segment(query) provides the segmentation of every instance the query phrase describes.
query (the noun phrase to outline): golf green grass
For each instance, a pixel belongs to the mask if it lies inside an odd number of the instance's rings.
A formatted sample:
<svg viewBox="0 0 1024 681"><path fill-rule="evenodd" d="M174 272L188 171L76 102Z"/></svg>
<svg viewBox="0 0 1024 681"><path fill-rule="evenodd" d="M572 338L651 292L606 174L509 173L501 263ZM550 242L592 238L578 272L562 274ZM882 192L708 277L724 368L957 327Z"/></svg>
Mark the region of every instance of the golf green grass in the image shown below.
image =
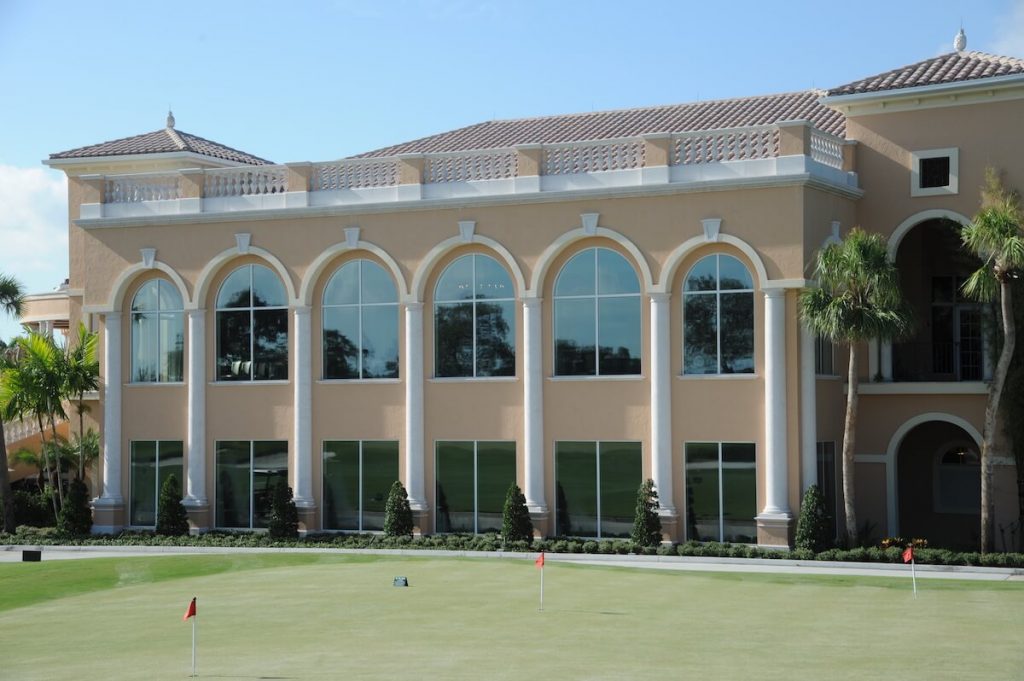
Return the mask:
<svg viewBox="0 0 1024 681"><path fill-rule="evenodd" d="M80 560L0 564L0 679L182 679L190 675L191 625L181 620L191 596L198 596L198 665L201 678L262 679L709 679L786 679L1015 680L1024 678L1024 583L922 580L916 601L907 579L694 573L566 565L550 560L545 570L545 611L538 612L539 572L528 560L375 557L316 554L235 554ZM394 575L408 576L410 588L392 587Z"/></svg>

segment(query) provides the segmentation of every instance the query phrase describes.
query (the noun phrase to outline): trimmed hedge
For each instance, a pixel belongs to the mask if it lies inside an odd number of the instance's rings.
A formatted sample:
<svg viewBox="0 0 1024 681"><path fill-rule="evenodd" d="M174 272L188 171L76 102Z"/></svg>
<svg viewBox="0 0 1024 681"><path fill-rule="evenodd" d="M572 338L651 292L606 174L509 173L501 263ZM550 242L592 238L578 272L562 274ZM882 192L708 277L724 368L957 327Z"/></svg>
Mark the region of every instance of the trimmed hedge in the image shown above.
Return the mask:
<svg viewBox="0 0 1024 681"><path fill-rule="evenodd" d="M389 537L379 534L356 534L312 533L303 538L288 540L275 540L264 532L238 532L212 531L196 536L161 536L149 531L123 531L116 535L96 535L84 537L69 537L58 533L55 529L20 526L15 534L0 534L0 545L143 546L177 546L262 548L269 547L294 548L397 549L528 552L683 556L884 563L902 563L902 549L898 547L882 548L831 549L816 554L807 550L781 550L760 548L754 545L692 542L639 549L628 539L596 540L564 537L537 539L532 542L509 542L503 548L500 534L439 534L420 537ZM1024 568L1024 553L995 553L959 552L942 549L914 549L915 561L920 564Z"/></svg>

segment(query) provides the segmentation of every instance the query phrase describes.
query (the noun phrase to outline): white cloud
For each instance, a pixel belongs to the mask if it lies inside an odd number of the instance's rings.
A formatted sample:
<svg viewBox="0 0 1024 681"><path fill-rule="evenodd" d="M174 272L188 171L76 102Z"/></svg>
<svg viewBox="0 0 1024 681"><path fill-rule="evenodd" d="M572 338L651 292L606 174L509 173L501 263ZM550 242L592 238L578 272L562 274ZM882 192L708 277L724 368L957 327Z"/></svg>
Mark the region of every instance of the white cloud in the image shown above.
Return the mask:
<svg viewBox="0 0 1024 681"><path fill-rule="evenodd" d="M0 164L0 272L13 276L31 293L50 291L68 276L68 217L66 179L61 173L41 168L22 168ZM0 338L8 339L19 332L19 326L12 320L3 316L0 320Z"/></svg>
<svg viewBox="0 0 1024 681"><path fill-rule="evenodd" d="M1024 0L1014 0L1009 12L998 20L998 26L996 30L992 50L995 54L1019 57L1024 57Z"/></svg>

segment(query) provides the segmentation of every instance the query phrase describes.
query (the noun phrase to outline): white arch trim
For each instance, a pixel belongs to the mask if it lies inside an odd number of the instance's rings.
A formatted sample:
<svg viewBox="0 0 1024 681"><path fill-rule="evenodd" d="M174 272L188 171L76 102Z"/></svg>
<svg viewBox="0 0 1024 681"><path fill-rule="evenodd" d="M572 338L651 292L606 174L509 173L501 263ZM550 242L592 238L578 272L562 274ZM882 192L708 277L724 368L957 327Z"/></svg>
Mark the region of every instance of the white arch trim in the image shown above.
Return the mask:
<svg viewBox="0 0 1024 681"><path fill-rule="evenodd" d="M753 265L760 289L769 288L769 281L764 263L754 248L744 241L734 236L720 233L716 242L709 241L702 235L696 236L686 241L673 250L667 259L662 271L662 278L653 290L655 292L668 292L678 267L683 260L694 251L705 246L712 246L717 243L722 243L730 245L742 252L750 261Z"/></svg>
<svg viewBox="0 0 1024 681"><path fill-rule="evenodd" d="M423 302L424 298L426 281L439 260L449 252L460 246L467 244L476 244L484 246L492 250L499 255L512 274L519 296L523 297L526 290L524 277L521 269L509 250L497 241L491 238L475 234L469 239L464 239L461 235L452 237L441 242L431 249L419 264L413 278L409 296L412 302Z"/></svg>
<svg viewBox="0 0 1024 681"><path fill-rule="evenodd" d="M930 422L945 422L957 426L967 433L980 448L982 444L982 434L968 421L959 416L940 412L930 412L917 415L909 419L898 428L890 439L885 457L886 473L887 523L889 536L895 536L899 535L899 526L897 495L897 488L898 482L897 473L898 455L900 447L906 435L919 425Z"/></svg>
<svg viewBox="0 0 1024 681"><path fill-rule="evenodd" d="M189 296L187 286L181 276L170 266L158 260L154 260L152 267L147 267L141 263L137 263L123 270L115 281L111 291L111 295L107 305L108 311L116 312L122 310L127 292L130 287L140 274L157 270L167 275L174 284L181 296L183 305L188 306Z"/></svg>
<svg viewBox="0 0 1024 681"><path fill-rule="evenodd" d="M400 300L406 298L408 291L405 280L398 264L387 252L377 245L364 241L359 241L353 246L349 246L347 242L341 242L330 247L319 255L311 264L307 270L300 287L298 298L302 304L308 306L312 305L312 294L315 287L330 261L341 254L353 251L363 251L373 254L383 261L391 272L398 291Z"/></svg>
<svg viewBox="0 0 1024 681"><path fill-rule="evenodd" d="M895 261L899 246L906 234L919 224L928 220L944 218L955 221L963 225L969 224L969 218L954 211L943 209L928 209L914 214L905 219L894 231L888 240L888 253L890 260Z"/></svg>
<svg viewBox="0 0 1024 681"><path fill-rule="evenodd" d="M250 245L244 254L237 246L228 249L213 257L206 265L198 276L194 298L186 304L186 309L202 309L212 281L221 268L237 257L245 255L254 255L262 259L276 271L285 286L290 305L294 306L299 304L292 279L284 265L277 257L264 249Z"/></svg>
<svg viewBox="0 0 1024 681"><path fill-rule="evenodd" d="M563 234L548 246L541 255L534 270L530 288L525 297L539 297L551 263L565 250L574 243L580 240L591 237L604 237L622 246L633 258L639 267L646 293L655 291L651 271L648 263L638 247L630 240L618 232L598 226L593 233L587 233L582 226Z"/></svg>

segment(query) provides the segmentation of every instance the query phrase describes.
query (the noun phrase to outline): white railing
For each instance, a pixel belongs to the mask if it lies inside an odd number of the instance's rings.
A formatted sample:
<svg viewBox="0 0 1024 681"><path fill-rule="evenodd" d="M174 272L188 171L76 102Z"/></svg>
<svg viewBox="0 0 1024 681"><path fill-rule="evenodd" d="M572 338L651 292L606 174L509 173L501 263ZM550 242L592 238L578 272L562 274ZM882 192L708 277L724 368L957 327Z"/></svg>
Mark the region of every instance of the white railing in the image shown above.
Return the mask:
<svg viewBox="0 0 1024 681"><path fill-rule="evenodd" d="M180 175L162 173L160 174L147 174L129 175L108 179L105 183L104 202L110 204L133 203L148 201L180 199Z"/></svg>
<svg viewBox="0 0 1024 681"><path fill-rule="evenodd" d="M755 126L757 127L739 128L677 134L672 136L672 148L671 165L685 165L768 158L777 156L779 149L779 129L775 126Z"/></svg>
<svg viewBox="0 0 1024 681"><path fill-rule="evenodd" d="M843 141L837 137L816 129L812 127L810 137L810 155L813 160L828 166L839 169L843 169Z"/></svg>
<svg viewBox="0 0 1024 681"><path fill-rule="evenodd" d="M8 447L24 439L37 435L40 431L38 423L27 421L12 421L3 423L5 440ZM13 454L13 449L9 451Z"/></svg>
<svg viewBox="0 0 1024 681"><path fill-rule="evenodd" d="M460 152L429 155L425 157L424 176L424 183L442 183L500 179L516 177L518 169L518 155L515 149L500 149L495 150Z"/></svg>
<svg viewBox="0 0 1024 681"><path fill-rule="evenodd" d="M645 155L645 146L643 140L634 138L586 142L575 142L558 145L544 145L543 154L542 175L558 175L639 168L644 165Z"/></svg>
<svg viewBox="0 0 1024 681"><path fill-rule="evenodd" d="M231 197L255 195L278 194L287 192L287 170L285 166L262 166L254 168L241 168L209 169L204 171L204 197Z"/></svg>
<svg viewBox="0 0 1024 681"><path fill-rule="evenodd" d="M313 164L310 186L310 191L322 191L392 186L397 185L399 180L398 160L394 158L368 158L364 159L349 159L332 162Z"/></svg>

